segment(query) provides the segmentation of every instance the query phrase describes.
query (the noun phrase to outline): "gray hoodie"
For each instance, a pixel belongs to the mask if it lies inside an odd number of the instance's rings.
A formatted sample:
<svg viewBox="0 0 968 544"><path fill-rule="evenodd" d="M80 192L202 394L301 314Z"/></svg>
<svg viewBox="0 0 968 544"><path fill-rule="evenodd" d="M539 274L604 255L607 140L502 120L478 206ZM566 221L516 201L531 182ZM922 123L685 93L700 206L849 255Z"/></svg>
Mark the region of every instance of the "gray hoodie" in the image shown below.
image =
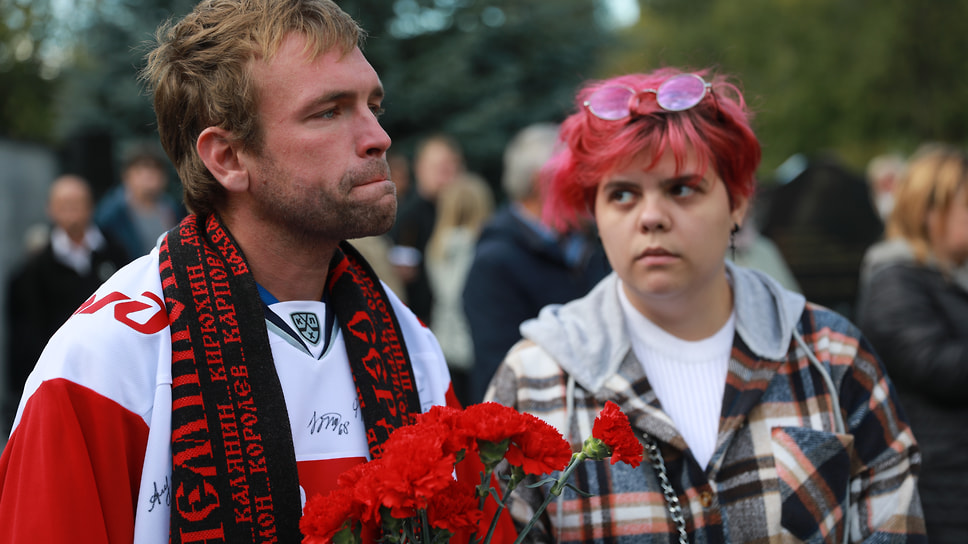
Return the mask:
<svg viewBox="0 0 968 544"><path fill-rule="evenodd" d="M519 327L523 337L533 341L546 350L577 383L590 392L598 392L609 376L614 375L631 348L616 287L619 277L613 272L584 297L563 305L551 305L544 308L537 318L526 321ZM786 290L766 274L734 265L726 261L727 271L733 285L736 319L736 331L753 353L766 359L779 360L785 358L793 337L793 331L805 307L803 295Z"/></svg>

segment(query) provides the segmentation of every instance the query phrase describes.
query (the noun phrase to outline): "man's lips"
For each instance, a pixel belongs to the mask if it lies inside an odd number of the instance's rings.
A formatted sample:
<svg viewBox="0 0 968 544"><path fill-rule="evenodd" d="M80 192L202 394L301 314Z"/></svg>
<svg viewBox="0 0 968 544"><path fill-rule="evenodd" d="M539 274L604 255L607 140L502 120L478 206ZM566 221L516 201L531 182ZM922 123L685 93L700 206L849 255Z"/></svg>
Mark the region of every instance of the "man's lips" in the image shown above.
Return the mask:
<svg viewBox="0 0 968 544"><path fill-rule="evenodd" d="M360 182L356 185L362 186L363 185L367 185L389 181L389 177L384 175L382 176L377 176Z"/></svg>
<svg viewBox="0 0 968 544"><path fill-rule="evenodd" d="M390 181L388 177L376 177L369 179L360 181L354 184L353 188L356 189L370 188L379 185L385 185L388 187L392 186L392 182Z"/></svg>

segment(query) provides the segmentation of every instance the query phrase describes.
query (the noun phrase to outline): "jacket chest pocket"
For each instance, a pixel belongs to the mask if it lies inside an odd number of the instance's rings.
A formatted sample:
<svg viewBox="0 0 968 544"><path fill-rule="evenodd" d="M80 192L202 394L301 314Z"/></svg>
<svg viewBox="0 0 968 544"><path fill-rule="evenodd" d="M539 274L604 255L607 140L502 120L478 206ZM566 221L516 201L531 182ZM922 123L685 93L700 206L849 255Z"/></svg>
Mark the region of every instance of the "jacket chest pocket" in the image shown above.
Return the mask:
<svg viewBox="0 0 968 544"><path fill-rule="evenodd" d="M771 431L773 453L782 502L781 525L794 536L805 542L843 542L844 521L852 469L853 436L799 427L773 427Z"/></svg>

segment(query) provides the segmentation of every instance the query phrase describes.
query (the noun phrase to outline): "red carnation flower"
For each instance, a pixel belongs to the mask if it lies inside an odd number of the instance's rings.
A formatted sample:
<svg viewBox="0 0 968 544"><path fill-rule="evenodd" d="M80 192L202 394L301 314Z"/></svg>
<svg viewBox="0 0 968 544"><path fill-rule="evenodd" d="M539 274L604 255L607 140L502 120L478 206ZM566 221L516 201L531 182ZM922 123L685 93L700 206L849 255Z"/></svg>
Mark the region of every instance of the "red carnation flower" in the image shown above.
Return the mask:
<svg viewBox="0 0 968 544"><path fill-rule="evenodd" d="M527 427L527 421L521 414L512 408L492 402L472 405L465 409L460 422L467 435L479 441L498 443L525 431Z"/></svg>
<svg viewBox="0 0 968 544"><path fill-rule="evenodd" d="M427 508L428 523L435 528L444 529L452 533L456 533L462 530L477 531L479 522L484 515L478 508L478 502L475 497L474 486L465 485L453 480L448 488L432 497Z"/></svg>
<svg viewBox="0 0 968 544"><path fill-rule="evenodd" d="M417 509L425 508L429 498L448 486L453 480L455 454L445 454L443 448L446 427L439 424L418 425L397 428L385 444L383 456L376 460L381 466L380 473L368 473L371 492L380 499L382 505L391 509L391 515L396 518L408 517Z"/></svg>
<svg viewBox="0 0 968 544"><path fill-rule="evenodd" d="M523 418L527 424L527 428L522 432L512 437L510 446L506 458L511 465L518 466L527 474L539 475L563 469L567 466L572 454L570 446L564 439L559 431L544 421L530 414L522 414Z"/></svg>
<svg viewBox="0 0 968 544"><path fill-rule="evenodd" d="M608 400L593 425L592 436L604 442L611 451L611 463L614 464L619 461L625 462L634 468L638 466L642 461L644 449L634 434L628 418L614 402Z"/></svg>
<svg viewBox="0 0 968 544"><path fill-rule="evenodd" d="M382 476L382 464L377 460L352 466L337 477L337 484L340 490L345 489L351 491L347 502L351 502L355 509L351 511L362 523L378 527L381 521L380 506L380 496L371 492L371 485L366 483L375 480L379 480ZM337 501L343 498L334 496L332 500Z"/></svg>
<svg viewBox="0 0 968 544"><path fill-rule="evenodd" d="M304 512L300 522L300 530L308 538L303 540L303 544L311 544L331 542L336 534L342 529L352 527L354 523L352 496L354 491L350 488L338 488L324 497L318 494L308 500L304 508Z"/></svg>
<svg viewBox="0 0 968 544"><path fill-rule="evenodd" d="M465 454L476 449L476 442L473 437L469 437L463 426L463 412L455 408L444 406L434 406L427 412L417 416L417 426L434 425L442 425L445 430L444 435L443 450L445 454L458 454L463 450ZM458 455L458 461L463 458Z"/></svg>

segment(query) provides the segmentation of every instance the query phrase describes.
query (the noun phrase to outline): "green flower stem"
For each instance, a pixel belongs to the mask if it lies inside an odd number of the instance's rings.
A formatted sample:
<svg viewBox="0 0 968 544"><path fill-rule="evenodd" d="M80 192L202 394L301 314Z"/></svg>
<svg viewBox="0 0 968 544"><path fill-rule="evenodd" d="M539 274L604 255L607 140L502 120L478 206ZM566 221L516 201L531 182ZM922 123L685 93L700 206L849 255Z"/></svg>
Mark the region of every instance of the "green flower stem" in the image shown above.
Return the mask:
<svg viewBox="0 0 968 544"><path fill-rule="evenodd" d="M491 540L500 516L503 511L505 507L504 501L498 501L498 505L494 515L492 518L488 531L482 544L489 544Z"/></svg>
<svg viewBox="0 0 968 544"><path fill-rule="evenodd" d="M524 472L519 467L515 467L504 494L503 498L499 498L498 494L489 484L490 480L490 476L482 473L482 489L486 485L490 492L489 494L493 495L497 505L497 509L492 517L488 531L482 543L486 544L490 543L500 517L506 507L507 499L524 477ZM481 499L480 509L483 511L485 504L486 496Z"/></svg>
<svg viewBox="0 0 968 544"><path fill-rule="evenodd" d="M489 493L484 491L490 489L490 481L493 474L493 467L485 466L485 470L481 474L481 484L478 489L479 501L479 509L483 511Z"/></svg>
<svg viewBox="0 0 968 544"><path fill-rule="evenodd" d="M430 529L428 521L427 512L425 508L419 509L421 523L422 523L423 536L421 540L424 542L431 542L431 536Z"/></svg>
<svg viewBox="0 0 968 544"><path fill-rule="evenodd" d="M552 499L560 495L567 481L579 464L588 457L583 450L573 454L572 458L569 464L552 486L548 494L543 502L535 512L527 525L519 534L514 544L519 544L521 543L550 503Z"/></svg>
<svg viewBox="0 0 968 544"><path fill-rule="evenodd" d="M488 482L490 481L493 469L489 466L485 466L485 470L481 474L481 483L477 490L479 497L479 510L483 512L488 494L482 491L489 488ZM470 537L469 542L473 544L480 542L475 531ZM483 542L487 542L490 540L486 540Z"/></svg>

